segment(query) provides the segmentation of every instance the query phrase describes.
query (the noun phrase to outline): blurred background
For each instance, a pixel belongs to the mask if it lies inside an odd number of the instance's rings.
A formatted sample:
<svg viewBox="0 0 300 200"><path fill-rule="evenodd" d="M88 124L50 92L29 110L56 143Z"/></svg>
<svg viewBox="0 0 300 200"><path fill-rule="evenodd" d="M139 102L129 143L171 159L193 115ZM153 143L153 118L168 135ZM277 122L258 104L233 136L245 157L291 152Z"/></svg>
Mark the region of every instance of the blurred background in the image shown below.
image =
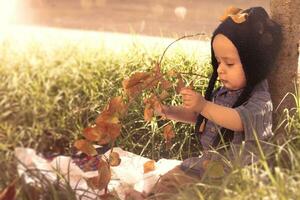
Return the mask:
<svg viewBox="0 0 300 200"><path fill-rule="evenodd" d="M194 33L204 33L209 35L218 23L218 17L222 15L224 9L230 5L234 5L241 8L246 8L250 6L262 6L269 11L269 0L0 0L0 24L3 30L7 25L16 24L42 26L61 28L91 30L96 31L109 32L130 33L154 36L174 37L185 34Z"/></svg>

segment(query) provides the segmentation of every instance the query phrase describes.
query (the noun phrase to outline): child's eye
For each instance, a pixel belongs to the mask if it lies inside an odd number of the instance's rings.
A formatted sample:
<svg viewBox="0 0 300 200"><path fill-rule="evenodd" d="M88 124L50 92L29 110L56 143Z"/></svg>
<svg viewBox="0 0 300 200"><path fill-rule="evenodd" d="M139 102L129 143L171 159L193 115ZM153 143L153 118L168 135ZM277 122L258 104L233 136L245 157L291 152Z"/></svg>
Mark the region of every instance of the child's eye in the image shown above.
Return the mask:
<svg viewBox="0 0 300 200"><path fill-rule="evenodd" d="M235 64L230 64L232 63L226 65L230 66L233 66Z"/></svg>

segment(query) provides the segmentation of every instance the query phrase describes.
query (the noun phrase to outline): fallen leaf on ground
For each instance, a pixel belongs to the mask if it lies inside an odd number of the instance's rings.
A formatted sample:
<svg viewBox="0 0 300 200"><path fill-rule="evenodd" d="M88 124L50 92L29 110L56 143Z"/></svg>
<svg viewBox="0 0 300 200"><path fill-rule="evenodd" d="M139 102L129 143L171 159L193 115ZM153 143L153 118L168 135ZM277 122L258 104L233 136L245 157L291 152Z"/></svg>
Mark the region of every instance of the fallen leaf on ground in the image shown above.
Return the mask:
<svg viewBox="0 0 300 200"><path fill-rule="evenodd" d="M143 166L144 168L144 173L148 173L148 172L156 170L155 169L155 161L154 160L150 160L146 162L145 162Z"/></svg>
<svg viewBox="0 0 300 200"><path fill-rule="evenodd" d="M94 189L98 189L101 190L106 188L108 184L111 179L111 173L110 168L107 162L101 159L99 162L98 169L98 176L90 178L87 179L88 186Z"/></svg>
<svg viewBox="0 0 300 200"><path fill-rule="evenodd" d="M121 160L119 154L116 152L111 152L109 157L110 165L113 166L118 166L121 162Z"/></svg>

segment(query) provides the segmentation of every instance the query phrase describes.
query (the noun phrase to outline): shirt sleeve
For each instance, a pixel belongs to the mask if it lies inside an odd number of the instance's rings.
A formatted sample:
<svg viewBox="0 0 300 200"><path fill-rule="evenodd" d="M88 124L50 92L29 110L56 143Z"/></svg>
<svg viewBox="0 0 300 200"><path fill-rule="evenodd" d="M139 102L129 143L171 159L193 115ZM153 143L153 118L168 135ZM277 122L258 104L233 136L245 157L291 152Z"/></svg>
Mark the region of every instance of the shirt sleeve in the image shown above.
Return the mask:
<svg viewBox="0 0 300 200"><path fill-rule="evenodd" d="M272 115L273 107L271 99L269 92L263 91L256 91L250 98L246 103L236 108L235 108L241 118L242 122L244 128L245 140L256 140L256 135L258 140L265 140L270 137L273 133L272 132Z"/></svg>

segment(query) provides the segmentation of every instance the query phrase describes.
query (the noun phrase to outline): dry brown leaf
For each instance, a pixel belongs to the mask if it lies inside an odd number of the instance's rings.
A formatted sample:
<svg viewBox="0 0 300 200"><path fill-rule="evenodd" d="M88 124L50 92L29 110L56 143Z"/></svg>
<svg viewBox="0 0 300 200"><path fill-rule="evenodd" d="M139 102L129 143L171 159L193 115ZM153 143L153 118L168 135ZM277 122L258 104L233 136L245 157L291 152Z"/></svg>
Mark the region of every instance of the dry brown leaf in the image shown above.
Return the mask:
<svg viewBox="0 0 300 200"><path fill-rule="evenodd" d="M159 94L159 99L162 100L163 100L170 96L170 94L165 90L164 89L160 95ZM155 104L157 101L154 102L154 103Z"/></svg>
<svg viewBox="0 0 300 200"><path fill-rule="evenodd" d="M89 141L84 139L79 139L81 140L76 140L74 144L75 147L84 153L91 156L96 155L97 155L97 151L96 150L93 146Z"/></svg>
<svg viewBox="0 0 300 200"><path fill-rule="evenodd" d="M240 12L242 9L232 6L229 6L225 11L223 15L220 17L219 18L220 21L222 22L226 20L229 16L234 15Z"/></svg>
<svg viewBox="0 0 300 200"><path fill-rule="evenodd" d="M130 78L126 79L122 82L123 88L125 92L129 97L129 98L133 98L141 92L145 86L144 85L145 80L149 78L151 75L151 73L147 72L135 72Z"/></svg>
<svg viewBox="0 0 300 200"><path fill-rule="evenodd" d="M87 127L89 128L85 128L83 131L83 134L86 139L90 141L98 141L101 137L100 132L99 134L100 130L99 131L97 127L96 127Z"/></svg>
<svg viewBox="0 0 300 200"><path fill-rule="evenodd" d="M164 139L167 141L171 141L171 138L172 140L175 136L175 133L173 129L172 125L168 124L170 125L166 125L163 130Z"/></svg>
<svg viewBox="0 0 300 200"><path fill-rule="evenodd" d="M128 109L128 105L124 103L122 96L119 96L115 97L111 99L107 109L110 113L114 113L116 116L116 113L118 117L121 117L126 114L126 113Z"/></svg>
<svg viewBox="0 0 300 200"><path fill-rule="evenodd" d="M121 162L121 160L119 154L116 152L111 152L109 157L110 165L113 166L118 166Z"/></svg>
<svg viewBox="0 0 300 200"><path fill-rule="evenodd" d="M172 87L173 85L171 82L165 79L162 79L161 81L161 85L162 89L166 90Z"/></svg>
<svg viewBox="0 0 300 200"><path fill-rule="evenodd" d="M134 73L130 78L124 80L122 84L124 89L128 89L136 86L137 85L138 85L143 83L145 79L149 78L151 75L151 73L147 72L138 72Z"/></svg>
<svg viewBox="0 0 300 200"><path fill-rule="evenodd" d="M144 170L144 173L148 173L148 172L156 170L155 169L155 161L154 160L150 160L146 162L145 162L143 166Z"/></svg>
<svg viewBox="0 0 300 200"><path fill-rule="evenodd" d="M159 63L155 63L155 65L154 70L153 70L156 77L157 78L161 77L162 76L161 71L161 67Z"/></svg>
<svg viewBox="0 0 300 200"><path fill-rule="evenodd" d="M97 141L99 145L104 145L108 144L112 141L110 136L107 134L102 134L100 139Z"/></svg>
<svg viewBox="0 0 300 200"><path fill-rule="evenodd" d="M181 76L179 74L178 79L178 80L176 88L176 92L179 94L182 88L186 87L185 86L184 82Z"/></svg>
<svg viewBox="0 0 300 200"><path fill-rule="evenodd" d="M174 70L170 70L167 74L168 76L173 77L177 77L178 76L178 72Z"/></svg>
<svg viewBox="0 0 300 200"><path fill-rule="evenodd" d="M162 105L161 102L157 101L154 103L154 108L152 108L160 113L158 114L162 113L162 117L165 118L166 118L166 115L165 110L164 110Z"/></svg>
<svg viewBox="0 0 300 200"><path fill-rule="evenodd" d="M154 111L151 105L147 104L146 105L144 111L144 120L149 122L150 121L151 121L154 114Z"/></svg>
<svg viewBox="0 0 300 200"><path fill-rule="evenodd" d="M111 173L110 168L107 162L101 159L100 160L98 166L98 176L87 179L88 186L94 189L98 189L101 190L106 188L108 184L111 179Z"/></svg>
<svg viewBox="0 0 300 200"><path fill-rule="evenodd" d="M142 90L147 89L151 89L157 87L158 83L159 83L159 79L158 78L154 76L150 76L149 78L145 79L144 83L142 87Z"/></svg>
<svg viewBox="0 0 300 200"><path fill-rule="evenodd" d="M245 22L247 18L248 14L249 13L238 13L240 14L232 15L230 16L234 22L239 24Z"/></svg>
<svg viewBox="0 0 300 200"><path fill-rule="evenodd" d="M137 85L137 86L126 89L124 89L125 93L129 98L129 99L133 99L137 96L142 92L142 85Z"/></svg>
<svg viewBox="0 0 300 200"><path fill-rule="evenodd" d="M117 115L117 113L110 112L109 110L105 110L97 117L96 122L96 124L101 124L103 122L115 123L119 123L119 119Z"/></svg>
<svg viewBox="0 0 300 200"><path fill-rule="evenodd" d="M108 136L111 140L115 140L120 134L121 130L121 125L119 124L111 123L107 122L103 122L99 124L97 124L97 128L98 126L102 136L102 138L106 138Z"/></svg>
<svg viewBox="0 0 300 200"><path fill-rule="evenodd" d="M100 122L102 123L98 123L95 127L90 128L86 128L84 131L84 136L90 141L96 141L99 143L97 144L103 145L107 144L116 139L120 134L121 129L121 125L119 124L110 123L106 122Z"/></svg>
<svg viewBox="0 0 300 200"><path fill-rule="evenodd" d="M154 103L159 100L158 99L153 93L150 97L144 99L144 104L146 104L147 106L147 104L151 107L153 107Z"/></svg>

